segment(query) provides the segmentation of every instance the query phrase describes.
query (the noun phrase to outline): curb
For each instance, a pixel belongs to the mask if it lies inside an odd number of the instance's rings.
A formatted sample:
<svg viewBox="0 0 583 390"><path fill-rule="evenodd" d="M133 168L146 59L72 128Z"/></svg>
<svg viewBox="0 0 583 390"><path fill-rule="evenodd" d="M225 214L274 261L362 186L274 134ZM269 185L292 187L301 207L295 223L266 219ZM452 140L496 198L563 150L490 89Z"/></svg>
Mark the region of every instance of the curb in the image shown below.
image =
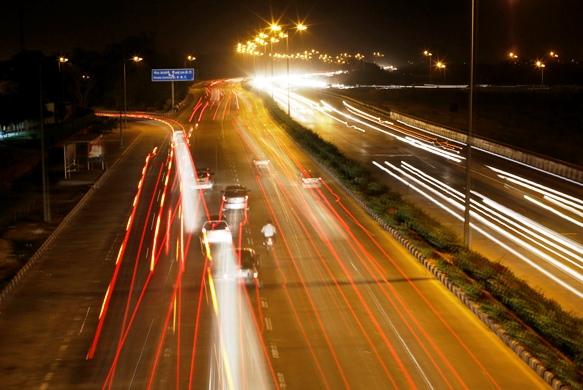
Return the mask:
<svg viewBox="0 0 583 390"><path fill-rule="evenodd" d="M522 360L540 377L555 390L571 390L570 386L562 383L553 372L550 371L520 343L507 334L503 328L486 314L480 310L479 306L473 303L464 292L452 283L445 273L442 272L415 247L411 242L406 239L396 230L391 227L378 215L364 203L360 197L347 187L341 181L337 180L336 184L349 194L381 227L387 231L403 246L452 293L481 321L507 346ZM333 173L318 160L312 159L325 171L334 178L337 178Z"/></svg>
<svg viewBox="0 0 583 390"><path fill-rule="evenodd" d="M40 263L40 258L50 247L53 242L64 229L86 204L91 199L95 192L111 174L115 167L128 156L128 152L137 146L137 140L142 138L142 132L132 140L131 144L127 147L113 164L98 179L63 219L56 228L10 281L0 292L0 308L4 305L13 294L34 266ZM0 315L3 313L0 310Z"/></svg>

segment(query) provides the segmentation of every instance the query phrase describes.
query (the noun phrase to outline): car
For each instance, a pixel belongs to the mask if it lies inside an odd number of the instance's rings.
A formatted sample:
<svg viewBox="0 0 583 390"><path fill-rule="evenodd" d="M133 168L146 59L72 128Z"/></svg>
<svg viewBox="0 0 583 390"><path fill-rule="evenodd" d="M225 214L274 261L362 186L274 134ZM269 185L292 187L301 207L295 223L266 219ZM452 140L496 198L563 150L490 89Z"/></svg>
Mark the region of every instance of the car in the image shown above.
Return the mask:
<svg viewBox="0 0 583 390"><path fill-rule="evenodd" d="M247 285L252 285L258 280L259 274L259 260L258 256L254 250L250 248L237 248L237 256L240 256L241 265L239 271L239 276L242 282Z"/></svg>
<svg viewBox="0 0 583 390"><path fill-rule="evenodd" d="M232 233L228 224L225 220L213 219L205 222L202 227L200 235L201 248L204 254L208 256L210 249L210 245L215 244L228 243L232 243L233 241Z"/></svg>
<svg viewBox="0 0 583 390"><path fill-rule="evenodd" d="M270 160L266 158L259 158L255 157L254 159L253 157L253 162L256 168L266 168L269 166Z"/></svg>
<svg viewBox="0 0 583 390"><path fill-rule="evenodd" d="M222 208L224 210L242 210L247 208L248 198L248 191L246 187L241 185L232 185L226 187L223 193L222 200L223 201Z"/></svg>
<svg viewBox="0 0 583 390"><path fill-rule="evenodd" d="M303 170L301 173L301 178L302 186L305 188L320 188L322 184L322 180L321 177L315 175L309 170Z"/></svg>
<svg viewBox="0 0 583 390"><path fill-rule="evenodd" d="M214 174L210 169L206 168L197 169L196 174L195 183L193 187L195 189L201 189L206 190L204 189L212 190L214 183Z"/></svg>

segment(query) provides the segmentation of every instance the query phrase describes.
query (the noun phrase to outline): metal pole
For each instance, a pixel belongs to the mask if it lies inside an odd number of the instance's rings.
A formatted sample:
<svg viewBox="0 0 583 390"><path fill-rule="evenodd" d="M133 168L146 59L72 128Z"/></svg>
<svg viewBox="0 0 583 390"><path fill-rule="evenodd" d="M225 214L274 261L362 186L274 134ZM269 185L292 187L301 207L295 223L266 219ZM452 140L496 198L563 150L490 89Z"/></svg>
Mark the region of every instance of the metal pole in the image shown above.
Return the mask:
<svg viewBox="0 0 583 390"><path fill-rule="evenodd" d="M290 115L290 79L289 81L290 73L289 52L289 36L286 36L286 57L287 77L287 113L289 117Z"/></svg>
<svg viewBox="0 0 583 390"><path fill-rule="evenodd" d="M64 77L62 69L62 64L60 60L59 59L58 64L59 71L61 78L61 86L60 107L60 116L59 121L60 123L64 122L64 114L65 110L64 105Z"/></svg>
<svg viewBox="0 0 583 390"><path fill-rule="evenodd" d="M171 109L174 110L175 104L175 96L174 81L171 81L171 105L172 103Z"/></svg>
<svg viewBox="0 0 583 390"><path fill-rule="evenodd" d="M46 159L44 128L44 110L43 95L42 72L42 62L39 66L39 111L40 127L41 149L41 165L42 185L43 207L43 218L44 222L51 223L51 217L50 202L45 158Z"/></svg>
<svg viewBox="0 0 583 390"><path fill-rule="evenodd" d="M127 95L126 74L126 62L124 58L123 63L123 118L122 118L126 125L127 125ZM124 147L123 142L123 126L120 125L120 148Z"/></svg>
<svg viewBox="0 0 583 390"><path fill-rule="evenodd" d="M541 67L541 86L545 85L544 84L544 67Z"/></svg>
<svg viewBox="0 0 583 390"><path fill-rule="evenodd" d="M274 79L273 81L274 73L274 68L273 49L273 42L270 41L270 47L271 67L271 78L270 82L271 88L271 96L273 100L274 94L274 85L273 87Z"/></svg>
<svg viewBox="0 0 583 390"><path fill-rule="evenodd" d="M471 0L471 19L470 76L469 104L468 109L468 129L466 149L465 189L464 229L464 246L468 249L470 249L471 236L470 221L471 193L471 150L473 142L473 109L475 73L476 41L476 6L477 0Z"/></svg>

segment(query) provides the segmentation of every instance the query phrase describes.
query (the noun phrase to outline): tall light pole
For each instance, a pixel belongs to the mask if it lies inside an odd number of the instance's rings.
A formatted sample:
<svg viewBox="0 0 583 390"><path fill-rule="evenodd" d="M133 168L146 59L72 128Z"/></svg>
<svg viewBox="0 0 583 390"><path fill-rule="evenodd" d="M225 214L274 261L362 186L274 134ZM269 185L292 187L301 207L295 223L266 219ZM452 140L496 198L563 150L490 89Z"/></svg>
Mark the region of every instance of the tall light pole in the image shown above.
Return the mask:
<svg viewBox="0 0 583 390"><path fill-rule="evenodd" d="M287 111L289 117L291 115L290 92L290 65L289 42L289 34L285 32L286 44L286 56L287 78ZM300 22L295 24L295 30L299 33L306 31L308 27L304 23Z"/></svg>
<svg viewBox="0 0 583 390"><path fill-rule="evenodd" d="M62 66L70 60L68 58L63 56L59 56L57 60L59 73L60 74L61 82L61 90L60 103L59 122L63 122L64 120L64 76Z"/></svg>
<svg viewBox="0 0 583 390"><path fill-rule="evenodd" d="M274 90L273 86L274 80L273 81L274 73L274 65L273 48L273 44L279 42L279 38L278 40L274 35L270 39L270 45L271 67L271 81L270 83L271 87L271 91L272 99L274 96ZM282 31L282 27L276 23L271 23L269 27L270 31L274 34L277 34Z"/></svg>
<svg viewBox="0 0 583 390"><path fill-rule="evenodd" d="M538 59L535 63L535 65L539 70L540 68L541 77L541 81L540 85L543 86L544 84L544 70L546 66L546 64L539 60Z"/></svg>
<svg viewBox="0 0 583 390"><path fill-rule="evenodd" d="M423 55L427 57L428 59L428 82L432 81L431 80L432 59L432 55L433 55L430 51L426 50L424 50Z"/></svg>
<svg viewBox="0 0 583 390"><path fill-rule="evenodd" d="M126 63L127 61L124 57L123 64L123 109L124 121L127 128L127 86ZM129 59L136 63L143 61L142 57L135 55ZM120 148L124 147L123 146L123 128L124 127L120 126Z"/></svg>
<svg viewBox="0 0 583 390"><path fill-rule="evenodd" d="M473 142L473 109L475 74L476 44L476 23L477 25L476 14L477 0L471 0L471 33L470 56L470 77L468 115L468 130L466 146L465 189L464 229L463 230L464 246L469 250L471 241L470 232L470 218L471 196L471 150Z"/></svg>
<svg viewBox="0 0 583 390"><path fill-rule="evenodd" d="M46 169L46 151L44 131L44 104L43 93L42 70L42 58L39 67L39 124L40 130L41 152L41 164L42 186L43 210L43 219L45 223L51 223L50 195L49 194L48 181Z"/></svg>
<svg viewBox="0 0 583 390"><path fill-rule="evenodd" d="M443 78L443 82L445 83L445 80L446 64L442 61L437 61L435 67L444 74L442 74Z"/></svg>

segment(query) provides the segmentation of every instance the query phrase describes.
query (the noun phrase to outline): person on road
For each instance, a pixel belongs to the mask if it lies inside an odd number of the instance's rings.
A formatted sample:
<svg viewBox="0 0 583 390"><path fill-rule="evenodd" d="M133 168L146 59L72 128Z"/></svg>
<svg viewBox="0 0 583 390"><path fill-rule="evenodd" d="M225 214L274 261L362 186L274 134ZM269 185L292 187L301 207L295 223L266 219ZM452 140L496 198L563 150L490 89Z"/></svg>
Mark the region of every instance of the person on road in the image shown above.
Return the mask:
<svg viewBox="0 0 583 390"><path fill-rule="evenodd" d="M275 226L268 220L266 224L262 227L261 232L263 235L266 242L270 237L273 241L275 240L275 236L277 232Z"/></svg>

